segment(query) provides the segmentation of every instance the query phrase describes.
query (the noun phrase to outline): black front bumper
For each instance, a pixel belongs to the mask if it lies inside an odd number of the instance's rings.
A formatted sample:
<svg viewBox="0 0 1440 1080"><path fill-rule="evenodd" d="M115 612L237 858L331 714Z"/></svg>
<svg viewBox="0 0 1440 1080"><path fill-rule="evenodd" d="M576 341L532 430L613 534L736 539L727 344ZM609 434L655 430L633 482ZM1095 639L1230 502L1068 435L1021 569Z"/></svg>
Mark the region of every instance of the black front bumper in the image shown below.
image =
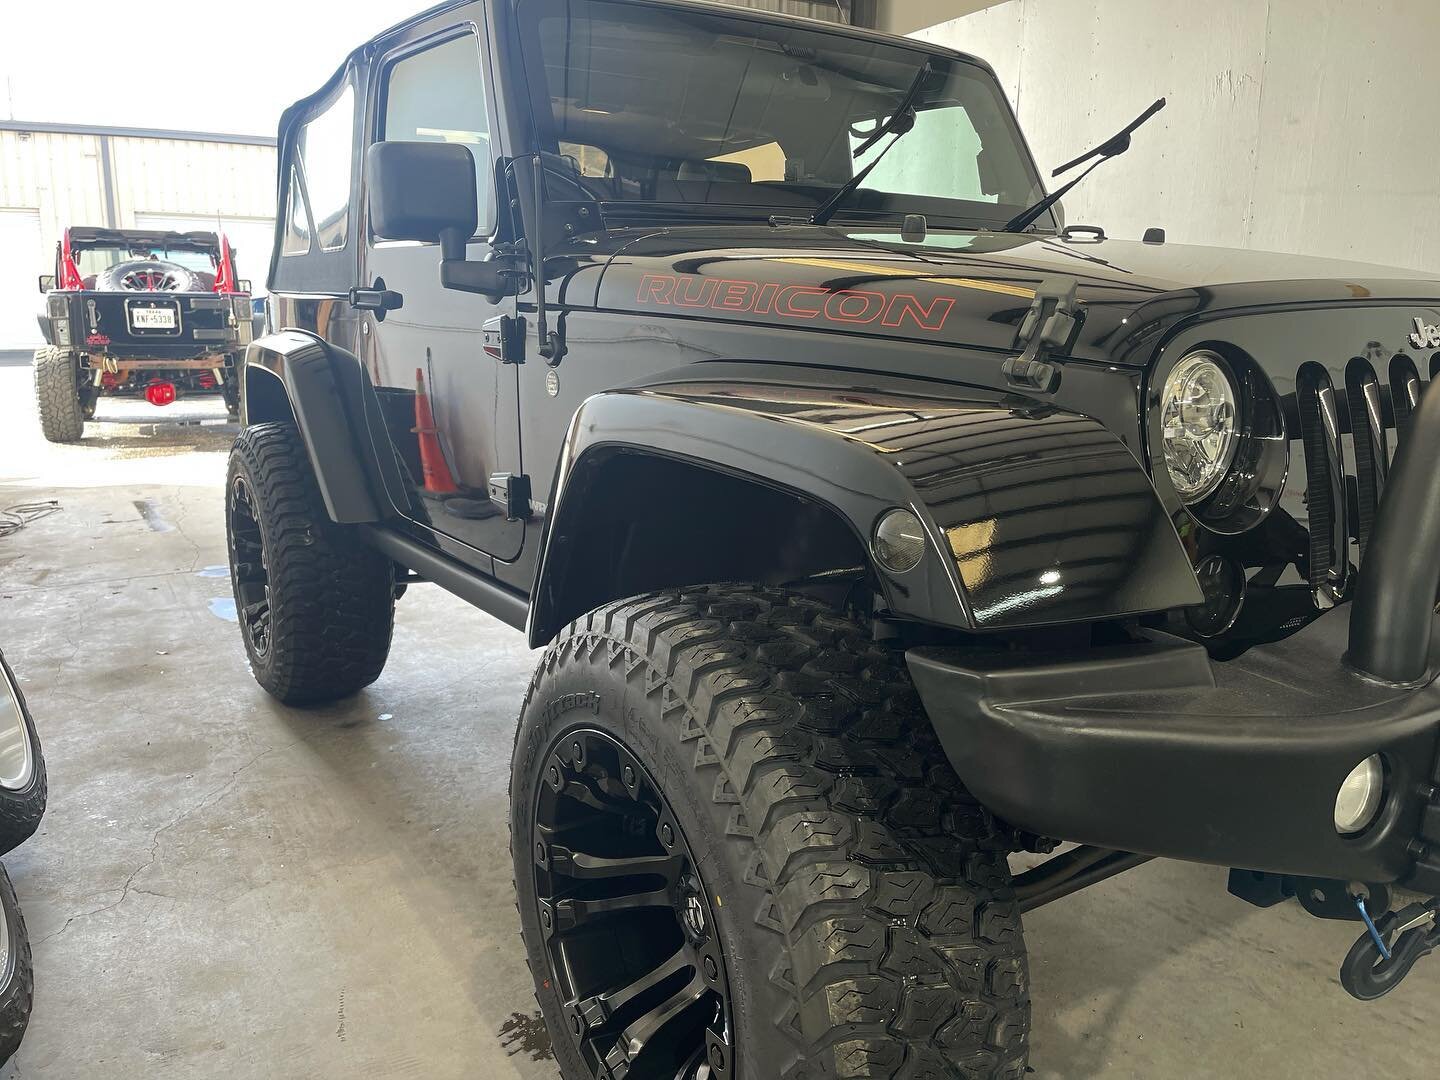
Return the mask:
<svg viewBox="0 0 1440 1080"><path fill-rule="evenodd" d="M1372 882L1398 882L1430 894L1440 894L1439 686L1399 689L1362 677L1344 664L1350 611L1341 606L1282 642L1260 646L1226 663L1212 663L1199 645L1159 634L1148 642L1068 656L921 648L908 653L910 671L953 765L974 794L1010 823L1041 835L1130 851L1271 872ZM1334 828L1334 799L1352 768L1379 752L1387 768L1386 802L1374 824L1358 837L1343 837ZM1429 676L1440 670L1440 649L1431 648Z"/></svg>

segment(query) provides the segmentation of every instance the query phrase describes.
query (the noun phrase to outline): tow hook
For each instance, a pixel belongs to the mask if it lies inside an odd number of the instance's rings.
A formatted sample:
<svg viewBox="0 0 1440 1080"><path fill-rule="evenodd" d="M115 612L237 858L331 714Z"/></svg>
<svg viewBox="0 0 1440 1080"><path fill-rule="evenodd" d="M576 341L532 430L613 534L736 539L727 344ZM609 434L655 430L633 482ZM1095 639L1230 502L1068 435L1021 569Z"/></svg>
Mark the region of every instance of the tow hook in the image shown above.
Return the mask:
<svg viewBox="0 0 1440 1080"><path fill-rule="evenodd" d="M1373 920L1362 897L1356 896L1355 902L1367 929L1350 949L1340 968L1340 982L1347 992L1361 1001L1375 1000L1392 990L1406 978L1417 961L1440 946L1439 898L1412 904L1396 912L1388 912L1377 921Z"/></svg>

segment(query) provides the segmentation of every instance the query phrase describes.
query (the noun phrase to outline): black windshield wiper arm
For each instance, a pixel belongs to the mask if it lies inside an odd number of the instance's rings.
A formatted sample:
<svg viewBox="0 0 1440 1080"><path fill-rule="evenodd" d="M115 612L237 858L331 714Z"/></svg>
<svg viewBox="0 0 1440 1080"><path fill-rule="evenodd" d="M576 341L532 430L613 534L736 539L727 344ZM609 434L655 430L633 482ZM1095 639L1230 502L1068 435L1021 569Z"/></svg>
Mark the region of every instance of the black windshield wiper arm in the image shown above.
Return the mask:
<svg viewBox="0 0 1440 1080"><path fill-rule="evenodd" d="M809 224L820 225L827 224L842 203L859 188L896 142L915 126L914 105L920 94L931 71L931 63L928 57L892 115L858 146L853 153L853 158L857 159L867 152L887 134L895 133L895 138L877 155L873 161L844 184L811 215Z"/></svg>
<svg viewBox="0 0 1440 1080"><path fill-rule="evenodd" d="M1058 167L1052 173L1052 177L1058 176L1091 159L1096 159L1087 169L1074 179L1011 219L1001 230L1005 232L1020 232L1029 227L1101 163L1126 152L1131 147L1131 136L1136 130L1166 106L1166 98L1160 98L1124 129L1097 147Z"/></svg>

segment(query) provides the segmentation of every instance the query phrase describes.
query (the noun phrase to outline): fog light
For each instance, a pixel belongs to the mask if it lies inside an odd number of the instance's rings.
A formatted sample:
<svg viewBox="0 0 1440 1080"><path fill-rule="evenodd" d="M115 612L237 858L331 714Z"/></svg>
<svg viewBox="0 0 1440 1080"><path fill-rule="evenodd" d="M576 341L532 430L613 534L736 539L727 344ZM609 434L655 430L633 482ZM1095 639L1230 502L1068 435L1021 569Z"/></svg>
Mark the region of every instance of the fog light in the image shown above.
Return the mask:
<svg viewBox="0 0 1440 1080"><path fill-rule="evenodd" d="M1334 815L1335 828L1342 834L1351 835L1361 832L1373 823L1379 811L1384 795L1384 767L1382 758L1378 755L1372 755L1355 768L1341 785L1336 799Z"/></svg>
<svg viewBox="0 0 1440 1080"><path fill-rule="evenodd" d="M914 513L904 509L892 509L882 516L876 526L873 547L876 560L886 570L893 573L903 573L912 569L920 563L925 551L925 535L923 527Z"/></svg>

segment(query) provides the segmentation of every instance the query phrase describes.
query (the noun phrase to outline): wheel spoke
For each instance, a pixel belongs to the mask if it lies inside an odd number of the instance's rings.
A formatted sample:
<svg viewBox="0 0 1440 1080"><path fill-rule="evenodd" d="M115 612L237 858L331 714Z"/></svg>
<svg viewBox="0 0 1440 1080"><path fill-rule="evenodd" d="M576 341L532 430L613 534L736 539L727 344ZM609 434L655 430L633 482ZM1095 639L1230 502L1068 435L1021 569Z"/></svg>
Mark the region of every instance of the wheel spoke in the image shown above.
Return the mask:
<svg viewBox="0 0 1440 1080"><path fill-rule="evenodd" d="M691 980L681 989L654 1007L622 1031L618 1042L607 1058L612 1070L621 1064L633 1064L644 1051L646 1047L666 1025L685 1012L708 992L704 978L697 970Z"/></svg>
<svg viewBox="0 0 1440 1080"><path fill-rule="evenodd" d="M557 901L554 906L557 918L557 927L562 931L574 929L616 913L651 908L670 908L673 902L669 888L652 891L622 894L614 897L599 899L565 899Z"/></svg>
<svg viewBox="0 0 1440 1080"><path fill-rule="evenodd" d="M654 988L677 973L696 966L695 955L692 949L686 944L656 967L622 987L580 1000L574 1006L592 1029L601 1027L638 997Z"/></svg>
<svg viewBox="0 0 1440 1080"><path fill-rule="evenodd" d="M633 811L633 804L608 797L583 778L568 776L561 794L590 808L608 813L627 814Z"/></svg>
<svg viewBox="0 0 1440 1080"><path fill-rule="evenodd" d="M679 878L682 862L681 857L660 855L617 858L605 858L557 846L550 849L550 869L576 880L592 880L647 876L663 877L667 883L673 884Z"/></svg>

